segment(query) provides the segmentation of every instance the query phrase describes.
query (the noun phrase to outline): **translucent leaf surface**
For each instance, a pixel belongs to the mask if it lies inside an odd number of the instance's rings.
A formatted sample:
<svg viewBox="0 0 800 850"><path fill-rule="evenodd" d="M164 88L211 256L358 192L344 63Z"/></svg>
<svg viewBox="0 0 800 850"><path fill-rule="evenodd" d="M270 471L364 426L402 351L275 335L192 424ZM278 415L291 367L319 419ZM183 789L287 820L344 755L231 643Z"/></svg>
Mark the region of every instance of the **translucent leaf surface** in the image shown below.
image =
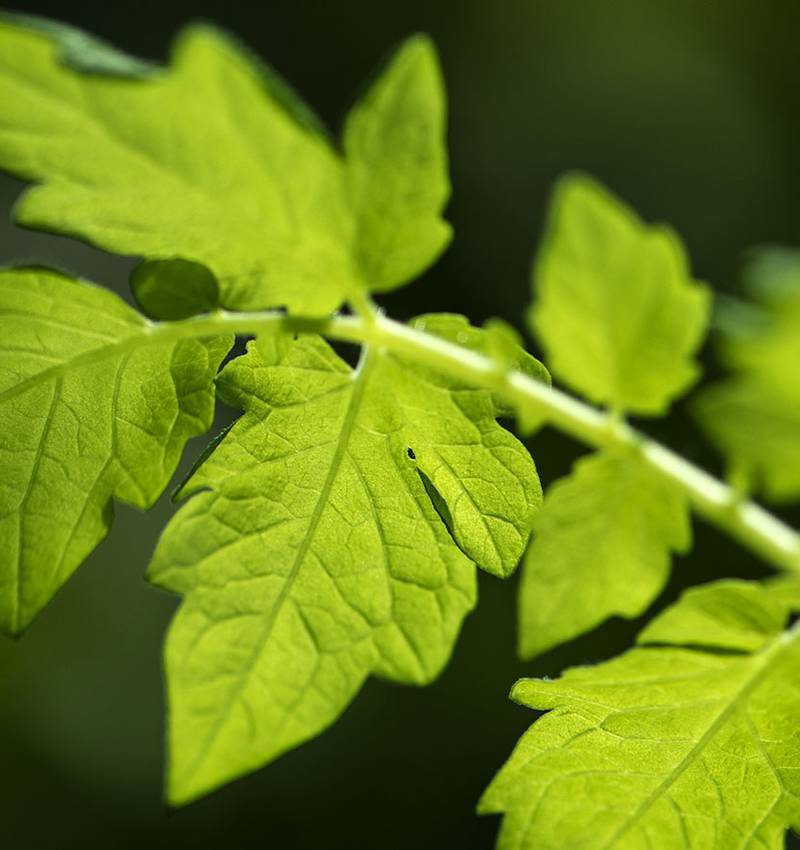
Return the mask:
<svg viewBox="0 0 800 850"><path fill-rule="evenodd" d="M520 680L511 697L525 706L547 712L524 736L481 800L481 811L505 814L498 846L503 850L627 850L744 850L750 848L781 850L786 828L800 825L800 779L797 768L800 757L800 633L796 626L782 632L791 606L777 607L770 591L726 582L703 590L707 610L728 610L723 623L698 619L698 592L692 592L655 622L647 632L661 641L689 636L706 650L667 645L641 647L597 666L570 669L557 680ZM753 649L751 653L729 651L732 646Z"/></svg>
<svg viewBox="0 0 800 850"><path fill-rule="evenodd" d="M683 247L673 232L664 226L645 226L630 209L586 176L574 175L562 179L555 190L546 231L534 269L536 301L531 311L532 326L546 350L548 366L554 375L589 399L625 411L649 415L665 413L671 400L683 392L698 377L698 367L692 358L704 337L710 301L705 287L691 279Z"/></svg>
<svg viewBox="0 0 800 850"><path fill-rule="evenodd" d="M494 420L499 411L490 393L457 385L417 364L407 364L382 350L369 351L354 372L319 337L263 338L223 371L219 387L224 399L246 411L188 484L196 494L165 529L151 565L150 580L185 596L167 638L170 762L167 793L171 802L181 804L271 759L324 729L342 712L371 672L401 682L424 684L436 676L447 661L463 618L475 603L475 563L498 576L512 572L525 547L532 516L542 497L535 469L526 449ZM419 319L444 333L470 327L453 316ZM519 351L520 366L535 372L533 359Z"/></svg>
<svg viewBox="0 0 800 850"><path fill-rule="evenodd" d="M785 582L771 582L763 586L749 582L732 580L723 581L690 589L683 594L679 605L672 606L645 627L638 639L642 644L669 644L743 651L755 651L782 629L786 622L787 610L797 608L796 596L800 583L794 577ZM786 592L789 587L792 592L792 597Z"/></svg>
<svg viewBox="0 0 800 850"><path fill-rule="evenodd" d="M33 269L0 272L0 497L0 631L18 635L108 531L113 513L112 496L142 509L151 506L171 477L187 439L208 429L214 413L214 376L232 341L228 337L154 344L148 339L150 324L112 293L50 271Z"/></svg>
<svg viewBox="0 0 800 850"><path fill-rule="evenodd" d="M640 615L664 587L669 574L671 550L684 552L690 545L691 536L688 507L683 496L632 453L611 452L594 455L578 461L572 474L551 486L536 521L534 538L525 558L519 593L519 652L526 659L589 630L614 614L629 617Z"/></svg>
<svg viewBox="0 0 800 850"><path fill-rule="evenodd" d="M763 309L761 322L734 328L724 337L721 347L723 357L734 373L731 377L704 390L695 403L695 411L708 434L725 455L731 470L746 486L761 492L776 502L800 498L800 255L779 251L769 251L758 255L747 272L748 287Z"/></svg>
<svg viewBox="0 0 800 850"><path fill-rule="evenodd" d="M431 264L451 240L451 227L440 217L451 192L447 172L447 154L444 144L446 109L444 88L433 47L426 37L416 36L405 43L385 72L352 110L345 125L343 142L347 165L348 190L356 219L356 253L362 276L373 290L384 291L404 283Z"/></svg>
<svg viewBox="0 0 800 850"><path fill-rule="evenodd" d="M89 74L59 62L65 33L55 27L24 28L14 19L0 23L0 166L37 183L17 204L16 215L21 224L75 235L113 252L159 259L178 256L207 266L219 282L222 305L238 310L282 306L310 314L327 314L357 288L387 289L403 283L435 259L448 240L449 228L438 219L449 194L444 143L444 95L433 46L424 38L411 39L352 113L346 131L347 161L333 148L306 106L270 70L226 36L207 26L188 27L176 40L169 69L123 78L116 63L113 70Z"/></svg>

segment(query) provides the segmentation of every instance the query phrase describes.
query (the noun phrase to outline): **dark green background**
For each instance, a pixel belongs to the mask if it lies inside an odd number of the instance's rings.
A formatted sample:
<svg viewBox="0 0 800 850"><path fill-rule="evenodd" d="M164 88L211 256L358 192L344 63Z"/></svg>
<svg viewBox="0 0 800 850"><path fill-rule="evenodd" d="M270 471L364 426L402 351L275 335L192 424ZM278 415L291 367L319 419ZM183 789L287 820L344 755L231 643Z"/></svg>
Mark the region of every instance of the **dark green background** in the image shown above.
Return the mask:
<svg viewBox="0 0 800 850"><path fill-rule="evenodd" d="M631 202L646 218L670 221L686 239L697 275L721 289L733 289L743 249L764 241L797 244L800 215L798 46L800 6L795 0L681 0L597 2L590 0L439 0L291 2L129 3L18 3L17 10L64 18L144 57L165 59L172 33L190 17L204 16L238 33L290 80L334 127L365 77L399 39L418 29L432 33L440 50L449 91L455 243L425 279L382 301L397 318L435 309L464 311L474 322L495 314L519 325L529 296L528 271L552 181L566 169L587 169ZM161 802L163 731L159 644L176 600L147 587L141 577L160 528L173 510L164 498L147 517L120 506L112 533L19 643L0 639L0 839L9 848L115 847L413 848L420 850L491 848L498 821L473 815L476 799L533 715L506 700L507 689L519 675L555 674L566 665L601 660L628 645L637 626L617 621L531 664L518 663L514 655L515 584L482 577L480 609L467 621L448 672L425 691L371 681L334 729L261 771L182 811L168 815ZM132 263L62 239L27 233L2 223L0 259L48 259L125 293ZM698 525L695 552L676 564L675 578L659 603L675 597L681 586L719 575L761 575L760 565L712 530ZM545 483L564 473L580 448L550 432L535 437L532 447ZM660 437L709 467L717 464L679 406L670 423L651 426ZM21 186L0 177L3 208L8 211Z"/></svg>

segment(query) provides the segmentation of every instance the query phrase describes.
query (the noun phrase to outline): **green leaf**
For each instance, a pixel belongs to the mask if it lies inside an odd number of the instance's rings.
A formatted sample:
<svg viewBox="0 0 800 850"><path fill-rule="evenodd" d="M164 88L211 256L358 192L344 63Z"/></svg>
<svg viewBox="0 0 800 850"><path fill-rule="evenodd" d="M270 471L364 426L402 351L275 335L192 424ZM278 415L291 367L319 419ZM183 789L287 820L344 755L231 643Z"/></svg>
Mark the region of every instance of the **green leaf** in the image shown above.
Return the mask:
<svg viewBox="0 0 800 850"><path fill-rule="evenodd" d="M519 333L509 324L503 320L496 317L491 317L483 323L483 329L487 345L487 355L506 369L514 368L518 359L517 352L523 345L523 341ZM546 380L549 384L549 375Z"/></svg>
<svg viewBox="0 0 800 850"><path fill-rule="evenodd" d="M800 581L796 576L790 575L780 575L764 581L764 586L767 592L778 599L793 612L800 612Z"/></svg>
<svg viewBox="0 0 800 850"><path fill-rule="evenodd" d="M537 516L533 540L525 558L519 593L519 653L527 659L593 628L614 614L630 618L642 613L663 588L669 574L671 550L682 552L689 548L691 539L688 505L680 493L633 453L607 451L578 461L571 475L556 482L548 491L542 511Z"/></svg>
<svg viewBox="0 0 800 850"><path fill-rule="evenodd" d="M176 40L170 70L149 78L130 80L80 73L57 63L58 44L40 33L0 24L0 73L4 121L0 134L0 163L12 172L39 182L17 205L16 214L21 224L82 237L109 251L159 258L181 256L207 265L220 282L224 306L242 309L284 304L299 310L324 313L336 306L352 278L346 250L351 228L342 190L341 165L327 141L298 122L271 94L260 69L226 37L207 27L190 27Z"/></svg>
<svg viewBox="0 0 800 850"><path fill-rule="evenodd" d="M480 329L471 325L465 317L456 314L438 313L418 316L409 323L417 330L426 332L493 359L501 372L515 369L534 379L550 385L551 381L549 373L542 363L523 350L520 340L514 340L507 325L501 331L498 324L499 320L489 320L486 327ZM470 386L449 376L444 376L422 363L414 363L414 369L427 380L446 388L466 389ZM491 396L500 417L511 417L517 415L515 409L496 393Z"/></svg>
<svg viewBox="0 0 800 850"><path fill-rule="evenodd" d="M757 329L740 335L732 334L722 342L722 356L730 367L767 386L778 395L796 399L800 398L800 348L800 252L790 252L774 249L755 253L744 271L745 285L764 314L764 320Z"/></svg>
<svg viewBox="0 0 800 850"><path fill-rule="evenodd" d="M0 22L0 105L4 118L0 133L0 166L37 183L17 204L16 215L20 224L80 237L110 251L156 259L181 257L206 266L219 283L221 305L241 310L283 306L304 314L327 315L358 289L384 290L402 284L433 261L449 239L449 227L439 219L449 192L444 144L444 96L433 47L419 36L408 42L349 117L345 136L346 160L334 149L310 111L271 70L226 36L207 26L189 26L176 40L170 69L125 79L101 62L93 75L60 62L65 34L57 27L22 28L14 19Z"/></svg>
<svg viewBox="0 0 800 850"><path fill-rule="evenodd" d="M176 466L186 440L206 430L212 421L214 401L213 378L232 341L228 338L153 343L149 323L110 292L41 268L0 272L0 316L4 328L0 345L0 451L3 473L0 502L0 631L19 635L108 531L113 515L112 497L147 509L164 489Z"/></svg>
<svg viewBox="0 0 800 850"><path fill-rule="evenodd" d="M167 260L144 261L136 267L131 277L131 289L138 304L147 315L154 318L173 321L185 319L198 314L210 312L219 307L219 290L217 282L212 273L203 265L178 258Z"/></svg>
<svg viewBox="0 0 800 850"><path fill-rule="evenodd" d="M446 663L463 618L475 603L475 563L496 575L509 575L523 552L541 493L535 468L523 446L494 420L499 412L489 392L460 385L379 349L369 351L354 372L318 337L262 337L223 371L218 384L224 400L246 411L187 485L196 494L165 529L149 572L150 580L185 597L169 632L165 653L168 686L170 759L167 798L180 805L264 763L323 730L346 708L370 673L401 682L421 684L431 681ZM468 328L463 319L430 316L421 320L429 327ZM449 529L426 488L449 513Z"/></svg>
<svg viewBox="0 0 800 850"><path fill-rule="evenodd" d="M791 578L786 586L777 584L763 586L745 581L727 580L690 589L684 593L679 604L668 609L650 623L639 636L638 642L642 644L669 644L755 652L785 626L788 608L794 608L789 603L788 594L797 592L799 582Z"/></svg>
<svg viewBox="0 0 800 850"><path fill-rule="evenodd" d="M348 115L343 136L349 194L356 218L356 254L363 279L376 291L386 291L404 283L424 270L436 260L452 238L451 228L441 217L450 194L445 136L446 104L444 86L432 42L423 35L411 38L400 48L387 69Z"/></svg>
<svg viewBox="0 0 800 850"><path fill-rule="evenodd" d="M707 388L694 402L694 412L711 439L727 457L732 476L748 489L761 492L769 499L776 502L796 500L800 494L800 396L796 399L785 398L773 388L746 378L733 378Z"/></svg>
<svg viewBox="0 0 800 850"><path fill-rule="evenodd" d="M800 828L800 778L796 767L800 758L800 632L797 626L783 632L790 607L777 608L768 590L729 582L689 593L647 630L669 645L640 647L599 666L572 668L556 680L520 680L512 691L512 698L527 707L548 712L527 731L482 798L480 812L505 814L498 847L502 850L641 850L652 847L667 850L728 850L758 847L773 850L782 848L787 827ZM672 645L673 636L708 647L708 651ZM751 647L752 653L729 651Z"/></svg>
<svg viewBox="0 0 800 850"><path fill-rule="evenodd" d="M732 376L704 390L695 401L694 412L710 437L727 458L731 474L746 487L761 492L773 501L788 501L800 498L800 254L778 251L768 251L756 254L746 272L747 287L759 300L763 315L761 322L730 329L722 341L721 352L724 360L733 371Z"/></svg>
<svg viewBox="0 0 800 850"><path fill-rule="evenodd" d="M700 371L693 358L704 337L709 311L709 296L705 286L691 279L684 250L677 236L666 227L643 225L634 212L589 178L573 174L561 180L554 193L546 231L534 269L537 299L530 313L531 324L544 348L552 373L592 401L620 410L643 415L663 415L670 403L696 380Z"/></svg>

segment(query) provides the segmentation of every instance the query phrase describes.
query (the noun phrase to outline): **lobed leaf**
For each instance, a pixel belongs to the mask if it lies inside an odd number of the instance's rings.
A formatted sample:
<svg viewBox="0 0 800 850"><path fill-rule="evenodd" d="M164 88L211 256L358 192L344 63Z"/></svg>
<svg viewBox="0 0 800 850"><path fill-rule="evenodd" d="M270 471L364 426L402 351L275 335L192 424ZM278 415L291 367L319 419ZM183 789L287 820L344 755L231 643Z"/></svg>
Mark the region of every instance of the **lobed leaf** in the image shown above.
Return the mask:
<svg viewBox="0 0 800 850"><path fill-rule="evenodd" d="M107 250L159 260L179 257L207 267L219 282L221 306L240 310L282 306L307 314L326 315L359 288L383 290L402 284L437 258L449 238L449 227L439 219L449 193L444 135L444 94L433 46L421 36L410 40L350 114L345 133L346 159L335 150L308 109L274 73L228 37L207 26L190 26L176 38L170 69L125 75L121 59L76 67L59 62L65 44L73 57L77 31L39 24L34 28L13 17L0 21L0 166L37 183L17 204L16 217L21 224L83 238Z"/></svg>
<svg viewBox="0 0 800 850"><path fill-rule="evenodd" d="M0 485L0 630L13 636L21 632L106 534L113 518L112 497L140 508L148 508L164 489L176 466L186 440L205 431L212 424L214 401L213 378L232 341L229 337L154 343L149 336L151 324L110 292L41 268L0 271L0 453L3 475Z"/></svg>
<svg viewBox="0 0 800 850"><path fill-rule="evenodd" d="M749 289L758 300L763 315L760 322L732 330L722 339L722 355L734 374L702 391L695 402L694 411L705 430L727 459L731 472L747 487L762 492L773 501L788 501L800 498L800 255L774 250L757 254L747 271Z"/></svg>
<svg viewBox="0 0 800 850"><path fill-rule="evenodd" d="M677 236L664 226L645 226L633 212L587 176L573 175L561 179L554 193L544 238L535 264L534 277L537 299L530 312L531 324L545 350L552 373L592 401L635 414L656 415L665 413L672 399L684 392L698 378L699 370L693 358L705 335L710 299L705 286L691 279L684 250Z"/></svg>
<svg viewBox="0 0 800 850"><path fill-rule="evenodd" d="M688 507L685 497L633 453L609 450L578 461L572 474L554 484L548 491L542 511L537 516L532 543L526 554L519 592L519 653L527 659L593 628L614 614L631 618L642 613L662 590L669 575L671 551L685 552L690 547L691 533Z"/></svg>
<svg viewBox="0 0 800 850"><path fill-rule="evenodd" d="M247 771L254 769L328 727L352 700L369 673L416 685L431 681L445 665L463 618L475 603L475 563L496 575L509 575L525 548L532 516L542 498L535 467L522 445L495 421L499 411L490 393L458 384L380 349L369 350L354 372L317 336L262 337L223 371L219 384L224 400L246 411L197 471L186 492L196 493L165 529L150 568L150 581L184 596L166 643L170 757L167 794L172 804L182 804ZM421 319L429 328L478 335L461 318L432 316ZM535 371L534 360L519 351L520 366Z"/></svg>
<svg viewBox="0 0 800 850"><path fill-rule="evenodd" d="M800 632L796 626L782 632L794 604L780 605L771 589L734 582L723 582L688 594L652 624L641 638L666 645L642 646L597 666L570 669L557 680L520 680L512 691L512 698L527 707L548 712L527 731L482 798L479 811L505 814L499 842L501 850L546 850L569 847L573 850L686 850L743 850L755 847L776 850L783 847L785 829L800 827L800 778L796 767L800 756ZM674 644L675 638L707 647L703 650ZM701 606L709 616L697 617Z"/></svg>

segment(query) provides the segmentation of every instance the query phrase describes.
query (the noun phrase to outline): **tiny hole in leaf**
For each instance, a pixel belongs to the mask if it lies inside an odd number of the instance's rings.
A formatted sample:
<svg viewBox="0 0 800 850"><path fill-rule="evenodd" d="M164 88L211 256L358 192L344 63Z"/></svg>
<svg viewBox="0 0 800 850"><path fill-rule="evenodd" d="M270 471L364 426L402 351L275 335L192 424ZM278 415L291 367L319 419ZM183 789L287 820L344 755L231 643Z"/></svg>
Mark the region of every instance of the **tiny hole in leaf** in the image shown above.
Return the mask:
<svg viewBox="0 0 800 850"><path fill-rule="evenodd" d="M416 456L412 448L411 447L407 447L406 452L408 457L412 460L416 460Z"/></svg>

